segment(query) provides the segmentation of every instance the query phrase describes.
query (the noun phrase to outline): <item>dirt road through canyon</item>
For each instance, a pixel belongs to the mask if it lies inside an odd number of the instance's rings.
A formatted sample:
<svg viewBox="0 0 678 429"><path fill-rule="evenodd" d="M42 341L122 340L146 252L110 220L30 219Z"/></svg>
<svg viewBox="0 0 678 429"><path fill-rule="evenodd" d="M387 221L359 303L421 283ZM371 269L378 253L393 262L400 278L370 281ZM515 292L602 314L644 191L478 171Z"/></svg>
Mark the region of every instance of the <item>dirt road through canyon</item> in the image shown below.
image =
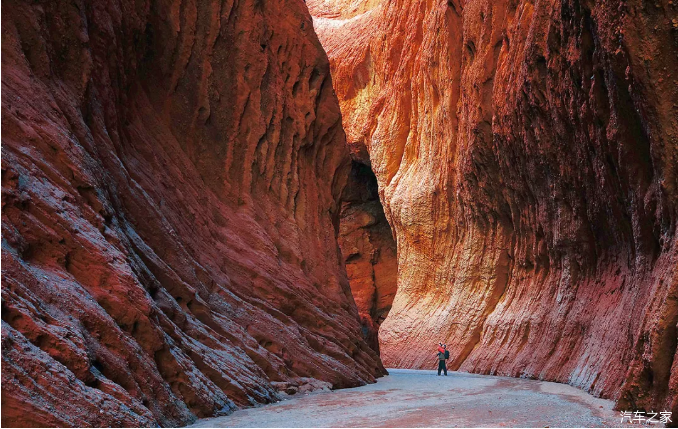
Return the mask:
<svg viewBox="0 0 678 429"><path fill-rule="evenodd" d="M237 411L229 416L199 420L193 427L467 427L601 427L620 426L619 412L613 410L613 401L596 398L572 386L541 381L450 372L448 377L437 377L435 371L389 369L389 375L380 379L377 383L360 387L295 397L270 405Z"/></svg>

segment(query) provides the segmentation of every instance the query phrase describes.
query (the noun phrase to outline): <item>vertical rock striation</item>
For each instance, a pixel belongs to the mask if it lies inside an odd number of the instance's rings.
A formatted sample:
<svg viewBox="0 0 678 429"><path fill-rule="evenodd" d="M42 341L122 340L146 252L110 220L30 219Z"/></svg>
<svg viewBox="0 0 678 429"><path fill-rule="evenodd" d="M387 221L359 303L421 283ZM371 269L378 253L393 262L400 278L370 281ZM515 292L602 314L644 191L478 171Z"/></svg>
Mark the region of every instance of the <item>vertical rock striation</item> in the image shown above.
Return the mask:
<svg viewBox="0 0 678 429"><path fill-rule="evenodd" d="M378 332L379 327L386 317L389 311L396 292L397 276L397 264L396 245L379 199L377 183L376 178L367 164L354 160L347 185L342 196L342 206L340 214L340 233L338 240L345 263L351 290L359 313L364 336L369 345L379 353Z"/></svg>
<svg viewBox="0 0 678 429"><path fill-rule="evenodd" d="M444 0L342 1L308 0L316 30L329 56L351 152L368 154L378 182L381 200L398 245L398 290L389 315L379 330L382 358L387 366L430 367L434 343L445 339L451 347L452 368L476 372L529 377L566 382L603 396L616 398L621 409L671 410L678 414L678 272L677 213L678 191L678 45L677 6L672 2L547 0L543 1Z"/></svg>
<svg viewBox="0 0 678 429"><path fill-rule="evenodd" d="M183 425L199 417L228 413L236 407L275 400L279 392L325 386L344 387L368 383L384 372L377 355L361 337L359 320L337 249L338 203L350 165L327 59L314 33L310 16L302 1L115 1L36 2L14 1L2 5L2 426L118 426Z"/></svg>

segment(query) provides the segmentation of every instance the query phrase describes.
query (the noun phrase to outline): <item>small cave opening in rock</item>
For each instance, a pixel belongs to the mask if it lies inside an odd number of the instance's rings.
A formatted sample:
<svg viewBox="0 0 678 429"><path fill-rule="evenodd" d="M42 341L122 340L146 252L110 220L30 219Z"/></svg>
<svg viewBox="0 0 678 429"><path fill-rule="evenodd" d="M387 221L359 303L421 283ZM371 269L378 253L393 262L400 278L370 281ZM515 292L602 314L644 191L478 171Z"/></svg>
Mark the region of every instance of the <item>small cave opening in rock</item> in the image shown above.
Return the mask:
<svg viewBox="0 0 678 429"><path fill-rule="evenodd" d="M397 256L396 243L379 197L377 178L369 166L358 161L352 161L351 172L343 194L340 218L339 244L345 264L351 290L359 313L363 337L370 346L379 354L379 342L378 337L379 327L389 313L397 288Z"/></svg>

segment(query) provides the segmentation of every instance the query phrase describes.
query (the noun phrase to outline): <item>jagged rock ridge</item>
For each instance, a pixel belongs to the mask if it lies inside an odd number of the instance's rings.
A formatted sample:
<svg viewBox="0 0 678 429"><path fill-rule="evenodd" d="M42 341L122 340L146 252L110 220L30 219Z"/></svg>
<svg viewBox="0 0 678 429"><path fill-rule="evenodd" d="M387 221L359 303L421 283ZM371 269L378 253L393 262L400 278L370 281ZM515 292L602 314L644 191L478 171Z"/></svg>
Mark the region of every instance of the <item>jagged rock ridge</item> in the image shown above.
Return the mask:
<svg viewBox="0 0 678 429"><path fill-rule="evenodd" d="M301 1L154 1L3 2L2 31L2 426L121 426L182 425L201 417L231 412L235 407L276 400L281 389L288 393L323 386L345 387L362 384L385 372L378 357L362 338L358 316L337 248L338 203L350 166L327 59L315 35L308 10Z"/></svg>
<svg viewBox="0 0 678 429"><path fill-rule="evenodd" d="M678 414L678 360L676 356L678 312L678 248L676 235L678 190L678 58L675 2L545 0L541 1L308 0L315 28L330 58L334 82L351 151L358 156L368 155L379 185L381 200L398 245L398 290L388 317L380 327L380 346L385 366L422 368L431 366L431 348L439 339L450 343L453 369L562 381L617 400L620 409L670 410Z"/></svg>

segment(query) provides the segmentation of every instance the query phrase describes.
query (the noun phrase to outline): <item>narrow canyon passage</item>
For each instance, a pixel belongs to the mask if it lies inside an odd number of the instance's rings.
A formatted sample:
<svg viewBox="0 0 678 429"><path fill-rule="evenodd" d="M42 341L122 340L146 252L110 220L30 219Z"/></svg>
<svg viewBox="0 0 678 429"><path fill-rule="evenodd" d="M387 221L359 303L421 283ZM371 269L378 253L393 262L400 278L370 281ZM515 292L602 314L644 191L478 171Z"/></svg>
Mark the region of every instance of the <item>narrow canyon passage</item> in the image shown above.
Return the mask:
<svg viewBox="0 0 678 429"><path fill-rule="evenodd" d="M392 304L397 288L397 253L396 244L379 199L377 180L366 161L353 161L348 181L343 193L338 241L346 268L351 291L359 313L363 335L370 346L378 353L379 349L378 334L380 326L387 316Z"/></svg>
<svg viewBox="0 0 678 429"><path fill-rule="evenodd" d="M399 371L374 386L386 368L429 368L437 341L449 344L451 368L463 372L562 382L612 401L618 409L678 411L678 3L669 0L212 0L11 0L2 4L2 426L181 426L318 389L363 388L334 395L382 391L397 404L403 384L428 396L430 380ZM539 382L456 374L443 382L471 386L461 397L492 400L508 386L532 399ZM575 406L566 398L543 406Z"/></svg>
<svg viewBox="0 0 678 429"><path fill-rule="evenodd" d="M448 377L437 377L434 371L389 369L390 374L374 384L345 390L316 393L301 397L290 397L278 403L258 408L238 411L230 416L201 420L190 427L609 427L632 426L620 423L619 413L612 410L613 402L596 398L570 386L540 381L450 372Z"/></svg>

